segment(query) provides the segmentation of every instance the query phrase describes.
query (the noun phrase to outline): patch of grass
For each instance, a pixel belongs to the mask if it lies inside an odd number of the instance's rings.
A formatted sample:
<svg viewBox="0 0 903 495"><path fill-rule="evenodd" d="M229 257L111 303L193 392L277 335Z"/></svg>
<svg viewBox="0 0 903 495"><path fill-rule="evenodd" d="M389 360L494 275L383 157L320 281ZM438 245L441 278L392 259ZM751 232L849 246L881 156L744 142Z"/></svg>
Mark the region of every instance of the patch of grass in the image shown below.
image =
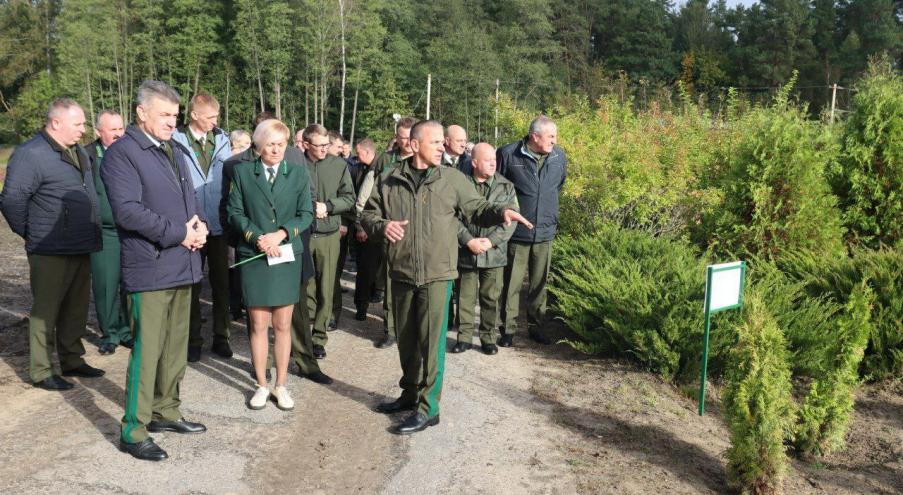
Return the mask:
<svg viewBox="0 0 903 495"><path fill-rule="evenodd" d="M8 161L15 147L5 146L0 146L0 167L5 168Z"/></svg>

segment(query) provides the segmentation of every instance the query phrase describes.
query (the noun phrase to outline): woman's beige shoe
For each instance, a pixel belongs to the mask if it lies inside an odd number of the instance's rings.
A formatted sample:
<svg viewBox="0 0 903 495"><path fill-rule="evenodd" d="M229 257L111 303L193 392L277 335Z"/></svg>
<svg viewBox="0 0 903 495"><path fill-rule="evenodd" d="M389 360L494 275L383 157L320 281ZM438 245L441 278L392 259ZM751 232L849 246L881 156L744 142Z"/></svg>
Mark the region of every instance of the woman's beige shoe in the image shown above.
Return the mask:
<svg viewBox="0 0 903 495"><path fill-rule="evenodd" d="M270 395L270 389L266 387L262 387L258 386L257 390L253 396L250 400L248 404L251 409L258 410L262 409L266 406L268 399Z"/></svg>
<svg viewBox="0 0 903 495"><path fill-rule="evenodd" d="M272 394L276 399L277 403L277 407L282 410L290 410L294 408L294 402L291 398L285 386L277 386L273 388Z"/></svg>

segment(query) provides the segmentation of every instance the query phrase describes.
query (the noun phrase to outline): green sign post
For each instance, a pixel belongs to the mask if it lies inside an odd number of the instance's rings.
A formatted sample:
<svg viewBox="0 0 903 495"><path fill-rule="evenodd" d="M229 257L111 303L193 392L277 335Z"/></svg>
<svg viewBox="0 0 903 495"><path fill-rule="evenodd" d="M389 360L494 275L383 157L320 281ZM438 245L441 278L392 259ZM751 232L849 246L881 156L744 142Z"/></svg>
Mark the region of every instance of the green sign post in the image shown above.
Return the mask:
<svg viewBox="0 0 903 495"><path fill-rule="evenodd" d="M734 262L707 266L706 274L706 284L704 314L704 344L702 362L701 379L699 395L699 416L704 415L704 407L707 373L707 369L710 329L711 315L718 312L734 309L741 308L743 303L743 292L745 284L745 277L746 265L745 261Z"/></svg>

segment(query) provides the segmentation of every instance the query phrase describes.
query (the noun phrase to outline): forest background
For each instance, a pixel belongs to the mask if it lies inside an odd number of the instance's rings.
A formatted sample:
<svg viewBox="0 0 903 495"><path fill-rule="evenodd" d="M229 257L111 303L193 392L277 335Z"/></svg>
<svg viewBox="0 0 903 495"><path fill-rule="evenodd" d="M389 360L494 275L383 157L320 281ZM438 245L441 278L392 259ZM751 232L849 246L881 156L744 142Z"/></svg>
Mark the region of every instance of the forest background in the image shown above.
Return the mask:
<svg viewBox="0 0 903 495"><path fill-rule="evenodd" d="M832 100L832 85L839 84L838 109L849 107L848 85L865 69L870 55L886 52L897 68L903 56L903 0L768 0L730 7L724 0L675 2L666 0L453 0L420 3L412 0L212 0L201 3L187 0L0 0L0 143L18 143L40 127L46 103L55 96L72 96L84 105L90 118L102 108L113 108L130 118L133 93L142 80L153 77L171 83L186 99L200 89L215 95L223 105L221 124L225 129L246 128L259 110L272 110L295 129L316 121L353 139L390 136L394 114L425 116L427 76L431 74L430 116L466 127L473 139L495 141L495 104L498 94L507 95L517 107L542 110L567 102L578 94L593 102L606 93L633 97L636 105L647 109L652 102L670 101L678 82L698 101L715 108L723 104L729 86L757 101L766 100L799 69L796 90L814 116Z"/></svg>

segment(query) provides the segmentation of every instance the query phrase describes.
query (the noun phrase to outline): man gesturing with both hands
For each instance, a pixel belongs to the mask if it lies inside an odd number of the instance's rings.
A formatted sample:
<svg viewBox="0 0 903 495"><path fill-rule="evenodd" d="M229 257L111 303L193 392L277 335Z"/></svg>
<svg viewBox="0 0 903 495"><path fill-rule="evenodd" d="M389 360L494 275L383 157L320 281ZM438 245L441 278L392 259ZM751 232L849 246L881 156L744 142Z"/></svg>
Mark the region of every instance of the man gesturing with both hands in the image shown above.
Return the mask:
<svg viewBox="0 0 903 495"><path fill-rule="evenodd" d="M180 412L179 385L186 367L191 286L202 279L202 266L199 250L206 242L208 232L203 211L197 201L188 168L188 150L170 139L176 125L180 97L170 86L158 81L146 81L137 89L137 125L129 126L124 136L111 145L106 154L101 176L107 191L121 244L122 283L127 294L128 319L134 341L127 372L125 410L121 425L120 449L142 460L163 460L168 456L149 436L149 432L199 433L207 430L202 424L185 421Z"/></svg>

